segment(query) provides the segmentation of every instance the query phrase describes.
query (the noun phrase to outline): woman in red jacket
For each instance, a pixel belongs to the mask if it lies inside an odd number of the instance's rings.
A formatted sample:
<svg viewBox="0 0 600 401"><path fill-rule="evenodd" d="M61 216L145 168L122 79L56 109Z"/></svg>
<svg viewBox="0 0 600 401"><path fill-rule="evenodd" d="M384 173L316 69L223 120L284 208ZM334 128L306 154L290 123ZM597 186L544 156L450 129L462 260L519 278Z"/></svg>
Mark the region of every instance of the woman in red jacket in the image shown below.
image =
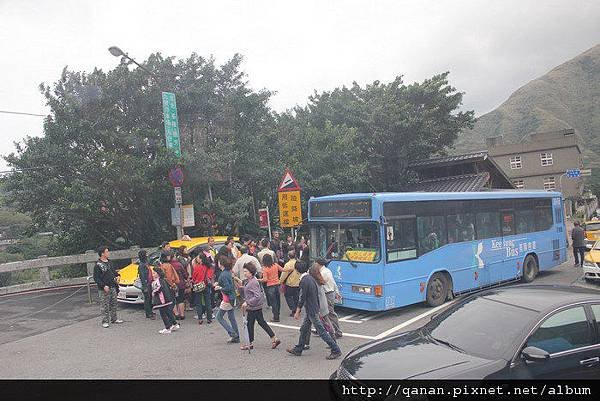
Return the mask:
<svg viewBox="0 0 600 401"><path fill-rule="evenodd" d="M212 314L211 295L214 278L214 271L211 267L211 261L202 251L192 260L192 277L194 302L198 319L198 324L203 324L203 313L206 312L207 322L208 324L212 323ZM202 290L202 283L202 282L204 287Z"/></svg>

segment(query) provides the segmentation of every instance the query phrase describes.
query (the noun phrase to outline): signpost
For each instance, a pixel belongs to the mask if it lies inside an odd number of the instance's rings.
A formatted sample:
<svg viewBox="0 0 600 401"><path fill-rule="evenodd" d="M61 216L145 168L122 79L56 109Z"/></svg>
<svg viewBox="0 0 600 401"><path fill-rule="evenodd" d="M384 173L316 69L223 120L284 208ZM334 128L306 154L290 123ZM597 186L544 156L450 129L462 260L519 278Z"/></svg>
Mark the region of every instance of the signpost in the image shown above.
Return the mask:
<svg viewBox="0 0 600 401"><path fill-rule="evenodd" d="M286 170L278 189L278 196L280 215L280 226L284 228L288 227L293 228L302 224L301 199L301 189L297 182L292 175L290 171L286 169Z"/></svg>
<svg viewBox="0 0 600 401"><path fill-rule="evenodd" d="M182 207L172 208L171 209L172 226L195 227L194 209L193 205L183 205ZM182 223L181 218L183 217L183 225Z"/></svg>
<svg viewBox="0 0 600 401"><path fill-rule="evenodd" d="M181 157L180 141L177 110L175 94L168 92L162 92L163 112L165 130L166 144L167 148L173 151L178 158Z"/></svg>
<svg viewBox="0 0 600 401"><path fill-rule="evenodd" d="M181 153L179 131L177 111L175 94L168 92L162 92L163 111L163 115L165 131L165 136L167 149L172 150L179 159L181 157ZM181 187L183 183L183 172L179 166L169 171L169 180L174 188L175 206L176 213L180 218L172 220L179 223L175 224L177 231L177 238L181 239L184 234L181 222L182 208L181 210L182 196Z"/></svg>
<svg viewBox="0 0 600 401"><path fill-rule="evenodd" d="M269 237L270 241L271 239L271 234L270 219L268 207L266 208L260 209L258 210L259 216L259 227L262 228L266 228L268 229Z"/></svg>

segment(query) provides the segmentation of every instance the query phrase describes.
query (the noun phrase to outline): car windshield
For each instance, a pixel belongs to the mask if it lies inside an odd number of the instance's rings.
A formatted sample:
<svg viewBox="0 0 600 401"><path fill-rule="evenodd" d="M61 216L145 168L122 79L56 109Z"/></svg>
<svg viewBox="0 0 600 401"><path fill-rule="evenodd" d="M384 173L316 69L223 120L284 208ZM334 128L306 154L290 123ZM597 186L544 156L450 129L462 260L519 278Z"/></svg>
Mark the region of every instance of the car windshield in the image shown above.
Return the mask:
<svg viewBox="0 0 600 401"><path fill-rule="evenodd" d="M446 313L426 325L425 329L432 338L442 343L447 343L456 349L460 349L469 354L493 360L500 359L509 348L518 338L523 329L535 318L536 314L529 310L503 303L483 297L477 297Z"/></svg>
<svg viewBox="0 0 600 401"><path fill-rule="evenodd" d="M596 231L600 230L600 222L596 223L586 223L585 227L586 231Z"/></svg>
<svg viewBox="0 0 600 401"><path fill-rule="evenodd" d="M312 253L317 257L322 257L328 259L334 259L365 262L377 262L380 258L380 246L378 224L370 222L357 222L355 223L336 223L316 224L311 226Z"/></svg>

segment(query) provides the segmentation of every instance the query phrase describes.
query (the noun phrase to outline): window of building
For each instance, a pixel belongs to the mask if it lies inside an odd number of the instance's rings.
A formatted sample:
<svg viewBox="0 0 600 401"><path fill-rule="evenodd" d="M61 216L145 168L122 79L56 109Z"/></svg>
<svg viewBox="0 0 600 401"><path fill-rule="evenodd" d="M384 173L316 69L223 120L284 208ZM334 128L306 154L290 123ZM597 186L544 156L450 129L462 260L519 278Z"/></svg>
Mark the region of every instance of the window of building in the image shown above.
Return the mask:
<svg viewBox="0 0 600 401"><path fill-rule="evenodd" d="M519 180L515 180L513 181L513 185L514 185L516 189L523 189L524 187L524 180L520 179Z"/></svg>
<svg viewBox="0 0 600 401"><path fill-rule="evenodd" d="M521 169L522 167L522 163L521 156L512 156L514 157L510 157L510 168L513 169Z"/></svg>
<svg viewBox="0 0 600 401"><path fill-rule="evenodd" d="M540 155L541 161L541 165L544 166L549 166L553 165L553 157L552 153L541 153Z"/></svg>
<svg viewBox="0 0 600 401"><path fill-rule="evenodd" d="M548 177L544 179L544 190L550 191L556 189L555 182L555 177Z"/></svg>

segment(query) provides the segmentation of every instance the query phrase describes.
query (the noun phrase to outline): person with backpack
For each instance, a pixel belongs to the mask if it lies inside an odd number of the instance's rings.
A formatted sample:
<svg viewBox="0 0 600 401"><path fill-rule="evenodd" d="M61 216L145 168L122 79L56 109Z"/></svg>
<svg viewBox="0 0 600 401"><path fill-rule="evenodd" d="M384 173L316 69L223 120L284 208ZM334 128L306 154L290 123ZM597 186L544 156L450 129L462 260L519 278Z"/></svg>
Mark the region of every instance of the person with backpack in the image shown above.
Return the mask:
<svg viewBox="0 0 600 401"><path fill-rule="evenodd" d="M241 350L246 350L253 349L254 335L254 325L257 321L259 325L267 334L271 340L271 348L275 349L282 343L276 336L271 328L265 320L262 312L263 304L263 298L261 286L256 278L257 269L254 263L249 262L244 265L243 270L244 280L237 277L233 278L241 285L245 280L245 284L241 288L242 295L245 300L241 307L243 315L247 315L247 323L249 344L240 346Z"/></svg>
<svg viewBox="0 0 600 401"><path fill-rule="evenodd" d="M296 250L292 249L287 253L287 261L283 269L280 279L281 286L283 287L283 291L286 302L290 310L290 316L292 318L297 307L299 296L299 291L300 274L296 269L296 263L297 263L295 251Z"/></svg>
<svg viewBox="0 0 600 401"><path fill-rule="evenodd" d="M179 280L177 281L176 285L176 289L174 290L175 300L175 316L177 320L185 320L185 291L188 285L188 281L189 277L187 270L182 264L179 258L176 256L171 258L170 263L175 271Z"/></svg>
<svg viewBox="0 0 600 401"><path fill-rule="evenodd" d="M152 283L152 291L153 309L158 309L164 324L165 328L159 331L160 334L168 334L179 329L180 325L176 321L173 311L174 296L169 285L166 281L164 271L160 268L156 268L152 273L153 280Z"/></svg>

